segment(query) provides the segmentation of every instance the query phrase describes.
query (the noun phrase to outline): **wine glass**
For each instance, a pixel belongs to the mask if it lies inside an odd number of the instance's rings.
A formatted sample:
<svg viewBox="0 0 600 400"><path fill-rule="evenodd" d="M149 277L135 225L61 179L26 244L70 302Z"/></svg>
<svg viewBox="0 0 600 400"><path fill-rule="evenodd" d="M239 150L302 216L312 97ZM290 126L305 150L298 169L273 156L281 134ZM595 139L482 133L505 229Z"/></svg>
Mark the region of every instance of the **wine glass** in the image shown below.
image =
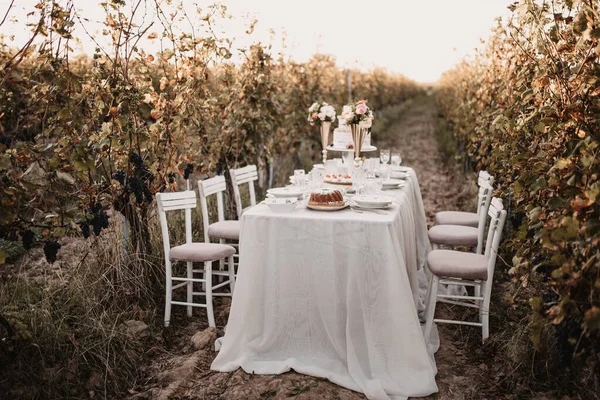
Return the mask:
<svg viewBox="0 0 600 400"><path fill-rule="evenodd" d="M390 160L390 150L381 150L380 153L380 159L383 165L387 164Z"/></svg>
<svg viewBox="0 0 600 400"><path fill-rule="evenodd" d="M301 187L302 187L306 177L305 175L305 171L302 169L296 169L298 170L294 170L294 181L296 186Z"/></svg>
<svg viewBox="0 0 600 400"><path fill-rule="evenodd" d="M401 152L394 152L391 157L391 165L394 166L399 167L402 162L402 157L400 153Z"/></svg>

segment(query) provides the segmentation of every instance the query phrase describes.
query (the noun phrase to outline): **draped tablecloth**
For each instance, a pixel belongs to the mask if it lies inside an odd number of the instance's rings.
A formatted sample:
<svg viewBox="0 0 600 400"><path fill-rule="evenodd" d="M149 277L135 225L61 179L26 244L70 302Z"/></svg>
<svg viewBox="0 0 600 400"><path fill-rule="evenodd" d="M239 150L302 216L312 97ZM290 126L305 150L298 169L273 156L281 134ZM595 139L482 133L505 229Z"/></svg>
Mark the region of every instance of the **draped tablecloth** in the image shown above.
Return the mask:
<svg viewBox="0 0 600 400"><path fill-rule="evenodd" d="M426 222L418 180L413 170L403 188L383 192L397 199L383 215L370 212L357 213L349 209L334 212L314 211L301 204L290 214L275 214L264 204L255 206L244 213L241 220L240 263L228 324L220 352L211 366L213 370L228 372L241 368L248 373L263 374L279 374L293 369L300 373L324 378L349 389L363 393L370 399L404 399L410 396L425 396L437 391L435 380L436 369L433 354L437 349L437 330L428 350L424 340L416 310L423 310L426 285L423 269L429 246Z"/></svg>

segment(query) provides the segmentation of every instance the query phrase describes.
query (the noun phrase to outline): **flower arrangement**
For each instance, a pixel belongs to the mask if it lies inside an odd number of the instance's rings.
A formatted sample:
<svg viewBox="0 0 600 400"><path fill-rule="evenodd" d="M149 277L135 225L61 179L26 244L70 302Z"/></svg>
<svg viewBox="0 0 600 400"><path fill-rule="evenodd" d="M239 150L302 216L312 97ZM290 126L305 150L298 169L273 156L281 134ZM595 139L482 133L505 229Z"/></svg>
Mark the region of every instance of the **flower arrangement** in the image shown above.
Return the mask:
<svg viewBox="0 0 600 400"><path fill-rule="evenodd" d="M322 122L334 122L336 119L336 114L335 110L332 106L325 102L315 102L310 106L308 110L309 113L308 118L309 123L310 122L311 126L316 124L320 126Z"/></svg>
<svg viewBox="0 0 600 400"><path fill-rule="evenodd" d="M362 128L371 128L374 117L372 110L367 106L367 100L360 100L353 104L344 105L342 113L340 117L345 123L349 125L358 124Z"/></svg>

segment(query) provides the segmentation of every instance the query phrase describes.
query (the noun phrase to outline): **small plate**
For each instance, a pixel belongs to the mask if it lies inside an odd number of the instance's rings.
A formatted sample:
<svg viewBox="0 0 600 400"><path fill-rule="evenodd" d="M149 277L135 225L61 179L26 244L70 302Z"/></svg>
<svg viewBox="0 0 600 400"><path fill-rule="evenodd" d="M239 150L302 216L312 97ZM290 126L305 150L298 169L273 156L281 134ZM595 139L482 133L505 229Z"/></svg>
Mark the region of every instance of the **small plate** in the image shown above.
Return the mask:
<svg viewBox="0 0 600 400"><path fill-rule="evenodd" d="M275 197L282 198L287 198L294 197L298 198L303 196L303 191L297 188L291 187L283 187L281 188L274 188L267 190L267 193Z"/></svg>
<svg viewBox="0 0 600 400"><path fill-rule="evenodd" d="M336 211L341 210L349 206L349 201L345 201L344 205L342 206L335 207L329 206L319 206L311 205L307 204L307 208L314 210L321 211Z"/></svg>
<svg viewBox="0 0 600 400"><path fill-rule="evenodd" d="M391 169L392 171L405 172L410 172L412 169L410 167L402 166L392 166Z"/></svg>
<svg viewBox="0 0 600 400"><path fill-rule="evenodd" d="M402 180L406 179L409 175L407 172L393 171L391 171L390 176L390 178L395 179L402 179Z"/></svg>
<svg viewBox="0 0 600 400"><path fill-rule="evenodd" d="M351 205L352 207L360 210L361 209L369 210L370 209L387 209L391 207L393 203L389 203L386 205L367 205L365 204L359 205L355 202L354 201Z"/></svg>
<svg viewBox="0 0 600 400"><path fill-rule="evenodd" d="M385 189L397 189L405 185L405 182L402 180L384 180L382 183L382 188Z"/></svg>
<svg viewBox="0 0 600 400"><path fill-rule="evenodd" d="M356 202L359 207L386 207L390 205L395 199L391 196L377 195L359 195L353 197L354 202Z"/></svg>

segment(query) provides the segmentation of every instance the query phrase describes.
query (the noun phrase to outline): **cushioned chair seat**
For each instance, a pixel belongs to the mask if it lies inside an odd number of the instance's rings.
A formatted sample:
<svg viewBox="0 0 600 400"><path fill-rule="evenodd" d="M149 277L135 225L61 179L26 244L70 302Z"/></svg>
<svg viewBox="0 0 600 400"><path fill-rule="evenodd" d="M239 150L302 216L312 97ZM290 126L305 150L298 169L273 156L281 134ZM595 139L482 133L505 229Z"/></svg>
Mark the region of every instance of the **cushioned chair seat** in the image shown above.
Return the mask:
<svg viewBox="0 0 600 400"><path fill-rule="evenodd" d="M465 226L478 227L479 219L477 213L454 211L443 211L436 214L435 219L437 225L460 225Z"/></svg>
<svg viewBox="0 0 600 400"><path fill-rule="evenodd" d="M199 262L210 261L214 261L226 258L232 255L236 252L235 248L231 246L223 244L203 243L190 243L171 248L170 253L170 260Z"/></svg>
<svg viewBox="0 0 600 400"><path fill-rule="evenodd" d="M234 220L230 220L228 221L222 221L214 223L210 225L208 231L208 235L213 238L227 239L234 240L239 240L240 228L240 221Z"/></svg>
<svg viewBox="0 0 600 400"><path fill-rule="evenodd" d="M488 275L487 271L488 257L479 254L448 250L434 250L428 254L427 259L428 267L432 273L438 276L466 279L479 280L487 280Z"/></svg>
<svg viewBox="0 0 600 400"><path fill-rule="evenodd" d="M430 229L428 233L430 242L436 244L443 245L456 246L463 245L467 246L472 245L477 245L478 228L456 225L436 225Z"/></svg>

